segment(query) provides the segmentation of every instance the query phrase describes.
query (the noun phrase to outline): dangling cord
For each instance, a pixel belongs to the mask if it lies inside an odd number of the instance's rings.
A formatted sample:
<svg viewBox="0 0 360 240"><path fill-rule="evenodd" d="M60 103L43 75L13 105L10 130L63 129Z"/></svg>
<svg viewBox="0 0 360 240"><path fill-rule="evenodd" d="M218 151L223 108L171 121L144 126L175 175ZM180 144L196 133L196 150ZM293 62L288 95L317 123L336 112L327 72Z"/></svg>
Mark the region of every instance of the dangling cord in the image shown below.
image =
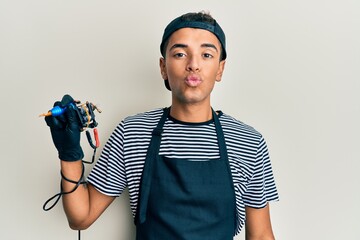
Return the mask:
<svg viewBox="0 0 360 240"><path fill-rule="evenodd" d="M78 181L74 181L67 178L63 175L62 171L60 171L61 177L65 180L74 184L75 184L74 188L68 192L64 192L63 189L62 184L62 180L60 183L60 192L56 194L52 197L50 198L44 203L43 208L44 211L48 211L52 209L58 202L60 200L61 196L72 193L82 184L86 184L87 182L82 179L84 179L84 175L85 169L84 163L88 164L92 164L95 160L96 150L99 146L98 134L96 129L95 127L94 132L94 133L96 141L96 145L93 144L91 138L90 134L87 130L86 132L87 136L90 146L94 149L92 159L91 161L86 161L82 160L82 172L79 180ZM78 230L78 240L81 240L81 230ZM55 199L54 203L49 207L47 207L47 206L50 202L54 200Z"/></svg>
<svg viewBox="0 0 360 240"><path fill-rule="evenodd" d="M84 163L82 163L82 173L80 178L78 181L74 181L69 179L65 177L61 171L60 170L61 176L65 181L76 184L74 188L71 191L67 192L63 192L62 189L62 181L60 185L61 189L61 192L57 194L54 195L54 196L47 200L43 206L43 208L46 212L47 211L53 208L57 203L60 199L62 195L70 194L71 193L75 191L80 185L81 184L85 184L88 182L84 181L83 182L84 172L85 170ZM57 198L55 202L49 207L47 209L46 205L55 198ZM81 240L81 230L78 230L78 240Z"/></svg>
<svg viewBox="0 0 360 240"><path fill-rule="evenodd" d="M85 169L84 163L90 164L94 162L96 151L97 148L95 146L92 158L92 161L82 161L82 173L80 178L78 181L74 181L69 179L65 177L61 171L60 172L63 179L69 182L76 184L73 189L68 192L63 192L62 189L62 184L61 182L60 187L61 191L50 198L44 203L43 208L44 211L48 211L52 209L58 202L60 200L61 196L72 193L81 185L79 184L85 184L88 182L84 181L83 181ZM53 204L49 207L47 207L48 203L54 200L55 199L56 199Z"/></svg>
<svg viewBox="0 0 360 240"><path fill-rule="evenodd" d="M78 181L74 181L66 178L60 170L60 172L63 179L69 182L76 184L73 189L67 192L65 192L63 191L62 182L60 183L60 187L61 191L50 198L44 203L43 208L44 211L48 211L50 210L57 204L63 194L64 195L69 194L74 192L80 185L80 184L84 184L87 182L83 180L85 168L83 163L82 165L82 173L80 178ZM54 203L49 207L47 207L48 203L55 199L56 199Z"/></svg>

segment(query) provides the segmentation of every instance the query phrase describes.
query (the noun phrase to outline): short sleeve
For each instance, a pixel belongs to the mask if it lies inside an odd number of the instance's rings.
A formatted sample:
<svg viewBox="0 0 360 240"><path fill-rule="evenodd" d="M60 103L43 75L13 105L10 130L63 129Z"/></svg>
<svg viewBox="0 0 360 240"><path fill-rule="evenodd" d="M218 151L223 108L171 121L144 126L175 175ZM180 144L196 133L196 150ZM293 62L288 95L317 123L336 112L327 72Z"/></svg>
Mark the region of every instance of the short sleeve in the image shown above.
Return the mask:
<svg viewBox="0 0 360 240"><path fill-rule="evenodd" d="M279 197L275 183L271 164L267 146L265 141L262 136L259 141L259 142L255 159L254 169L253 174L249 182L246 190L243 196L243 199L245 206L256 208L262 208L266 206L268 202L273 201L277 201Z"/></svg>
<svg viewBox="0 0 360 240"><path fill-rule="evenodd" d="M115 129L106 143L102 152L94 167L91 171L87 179L89 183L93 185L96 189L104 194L109 196L113 196L117 197L121 194L127 185L126 180L125 167L123 154L124 130L124 124L122 121Z"/></svg>

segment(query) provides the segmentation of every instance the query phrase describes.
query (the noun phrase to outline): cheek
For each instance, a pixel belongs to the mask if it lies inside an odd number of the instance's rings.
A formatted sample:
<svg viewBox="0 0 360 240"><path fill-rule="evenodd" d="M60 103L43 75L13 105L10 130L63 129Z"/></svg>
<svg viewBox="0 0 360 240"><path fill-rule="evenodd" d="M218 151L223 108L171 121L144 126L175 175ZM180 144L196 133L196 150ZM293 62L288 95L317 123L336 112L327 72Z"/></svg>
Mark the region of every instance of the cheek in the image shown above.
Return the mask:
<svg viewBox="0 0 360 240"><path fill-rule="evenodd" d="M213 78L215 77L216 78L219 73L220 68L219 64L217 64L213 63L215 64L210 64L207 66L205 67L209 70L205 72L207 73L205 73L208 77Z"/></svg>
<svg viewBox="0 0 360 240"><path fill-rule="evenodd" d="M183 71L181 66L178 64L173 64L170 62L167 66L166 72L168 75L169 76L176 76L181 74L185 71Z"/></svg>

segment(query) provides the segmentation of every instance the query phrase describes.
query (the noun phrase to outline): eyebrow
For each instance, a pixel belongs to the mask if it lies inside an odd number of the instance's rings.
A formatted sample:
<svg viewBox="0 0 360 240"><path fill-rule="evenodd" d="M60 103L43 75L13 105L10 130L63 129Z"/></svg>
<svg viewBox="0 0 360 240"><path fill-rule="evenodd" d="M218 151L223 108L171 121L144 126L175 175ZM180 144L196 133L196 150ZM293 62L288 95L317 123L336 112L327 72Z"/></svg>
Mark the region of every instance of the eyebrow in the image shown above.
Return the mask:
<svg viewBox="0 0 360 240"><path fill-rule="evenodd" d="M209 43L208 43L201 44L201 47L206 48L213 48L217 53L218 51L218 50L214 44ZM168 50L172 50L176 48L187 48L188 46L189 45L178 43L180 44L175 44Z"/></svg>
<svg viewBox="0 0 360 240"><path fill-rule="evenodd" d="M217 53L218 51L218 50L214 44L206 43L205 43L200 46L202 47L209 48L213 48Z"/></svg>
<svg viewBox="0 0 360 240"><path fill-rule="evenodd" d="M168 50L172 50L176 48L186 48L189 46L185 44L175 44Z"/></svg>

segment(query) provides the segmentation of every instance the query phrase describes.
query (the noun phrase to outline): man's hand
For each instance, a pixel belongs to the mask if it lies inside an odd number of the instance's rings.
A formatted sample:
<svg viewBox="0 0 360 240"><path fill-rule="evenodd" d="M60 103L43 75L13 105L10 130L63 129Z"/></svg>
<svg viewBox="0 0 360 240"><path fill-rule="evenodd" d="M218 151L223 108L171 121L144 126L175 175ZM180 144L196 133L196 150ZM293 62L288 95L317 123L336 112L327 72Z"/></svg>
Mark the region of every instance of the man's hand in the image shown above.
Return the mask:
<svg viewBox="0 0 360 240"><path fill-rule="evenodd" d="M54 144L58 151L59 159L66 161L73 161L82 160L84 156L82 149L80 145L80 130L81 128L76 110L71 104L75 100L69 95L64 95L61 101L54 102L54 107L59 106L66 109L65 113L59 116L55 117L51 116L45 117L45 121L50 128L52 137Z"/></svg>

